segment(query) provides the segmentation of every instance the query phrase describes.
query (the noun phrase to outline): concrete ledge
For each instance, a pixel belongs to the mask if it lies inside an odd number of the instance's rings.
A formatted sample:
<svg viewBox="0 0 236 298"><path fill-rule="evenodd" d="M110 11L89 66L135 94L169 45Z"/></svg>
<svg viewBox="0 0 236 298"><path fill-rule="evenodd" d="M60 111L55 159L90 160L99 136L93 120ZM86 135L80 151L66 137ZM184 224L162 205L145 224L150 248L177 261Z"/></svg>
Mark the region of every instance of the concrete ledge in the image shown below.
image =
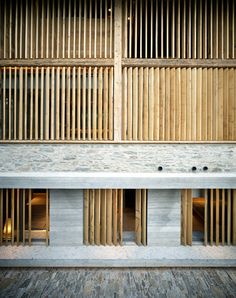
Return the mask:
<svg viewBox="0 0 236 298"><path fill-rule="evenodd" d="M143 188L154 189L162 189L203 188L236 188L236 173L156 173L118 173L112 172L108 173L100 172L38 172L2 172L0 175L0 188L39 188L62 189L111 188L134 188L139 189Z"/></svg>
<svg viewBox="0 0 236 298"><path fill-rule="evenodd" d="M77 247L12 247L0 247L0 267L236 267L236 247L205 247L199 246L185 247L181 246L171 247L142 247L134 246L112 247L87 247L85 246Z"/></svg>

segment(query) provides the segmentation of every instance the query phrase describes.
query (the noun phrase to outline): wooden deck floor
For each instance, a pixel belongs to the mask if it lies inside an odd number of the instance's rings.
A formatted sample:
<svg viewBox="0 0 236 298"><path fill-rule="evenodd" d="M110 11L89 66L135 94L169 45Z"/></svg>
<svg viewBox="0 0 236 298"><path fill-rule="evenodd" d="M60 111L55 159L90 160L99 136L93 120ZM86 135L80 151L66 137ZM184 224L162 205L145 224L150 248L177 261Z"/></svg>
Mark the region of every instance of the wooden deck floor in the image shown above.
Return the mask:
<svg viewBox="0 0 236 298"><path fill-rule="evenodd" d="M55 269L0 269L0 297L99 297L236 297L236 269L147 269Z"/></svg>

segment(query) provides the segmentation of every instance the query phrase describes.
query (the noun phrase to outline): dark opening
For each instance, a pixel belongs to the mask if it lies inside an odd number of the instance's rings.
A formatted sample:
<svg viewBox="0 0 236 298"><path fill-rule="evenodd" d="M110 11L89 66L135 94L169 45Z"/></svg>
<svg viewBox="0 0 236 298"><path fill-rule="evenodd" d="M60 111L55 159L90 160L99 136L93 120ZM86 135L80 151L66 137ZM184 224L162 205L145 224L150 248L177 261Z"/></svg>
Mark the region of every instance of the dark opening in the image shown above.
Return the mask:
<svg viewBox="0 0 236 298"><path fill-rule="evenodd" d="M134 241L135 239L135 192L136 194L135 190L131 189L126 189L128 190L124 190L123 203L123 230L124 234L123 237L124 241Z"/></svg>
<svg viewBox="0 0 236 298"><path fill-rule="evenodd" d="M193 238L193 242L203 242L204 240L204 214L205 202L205 198L203 197L194 197L193 200L193 232L192 236Z"/></svg>

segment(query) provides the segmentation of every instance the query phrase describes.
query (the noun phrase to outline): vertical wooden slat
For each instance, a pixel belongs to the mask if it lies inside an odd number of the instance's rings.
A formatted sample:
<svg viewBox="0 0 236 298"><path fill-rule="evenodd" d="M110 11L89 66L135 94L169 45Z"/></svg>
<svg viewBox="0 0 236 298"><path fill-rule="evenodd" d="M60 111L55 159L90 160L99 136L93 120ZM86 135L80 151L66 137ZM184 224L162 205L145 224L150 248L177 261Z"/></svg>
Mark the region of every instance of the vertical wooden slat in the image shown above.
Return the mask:
<svg viewBox="0 0 236 298"><path fill-rule="evenodd" d="M132 140L132 118L133 114L132 107L133 94L132 83L132 67L129 67L128 70L128 78L127 95L127 126L128 124L127 134L128 140Z"/></svg>
<svg viewBox="0 0 236 298"><path fill-rule="evenodd" d="M143 245L147 245L147 231L146 233L147 227L147 191L144 189L142 189L141 192L141 201L142 199L141 208L141 220L142 224L141 231L141 240Z"/></svg>
<svg viewBox="0 0 236 298"><path fill-rule="evenodd" d="M13 188L11 191L11 233L10 238L11 236L11 241L12 245L14 245L15 239L15 221L14 223L15 215L15 191ZM9 202L9 190L7 190L7 195L6 200L7 198L7 205ZM8 220L6 221L7 225L7 239L8 237ZM18 235L18 216L17 219L17 228L16 232ZM8 210L7 211L7 220L8 218ZM18 214L18 209L17 211L17 216ZM18 236L17 234L17 238L18 240ZM17 205L18 207L18 202ZM7 208L8 209L8 205Z"/></svg>
<svg viewBox="0 0 236 298"><path fill-rule="evenodd" d="M62 17L62 58L65 58L65 24L66 26L65 21L66 23L65 16L65 0L63 0L63 4Z"/></svg>
<svg viewBox="0 0 236 298"><path fill-rule="evenodd" d="M20 232L19 228L20 230L20 207L19 203L20 205L19 199L20 201L20 191L21 190L17 189L17 195L16 199L17 205L17 212L16 216L17 222L16 233L17 247L19 244L19 240Z"/></svg>
<svg viewBox="0 0 236 298"><path fill-rule="evenodd" d="M41 46L40 50L41 54L41 58L44 58L44 29L45 31L44 26L44 0L42 0L42 4L41 19Z"/></svg>
<svg viewBox="0 0 236 298"><path fill-rule="evenodd" d="M78 67L77 72L77 139L80 140L81 136L81 67Z"/></svg>
<svg viewBox="0 0 236 298"><path fill-rule="evenodd" d="M90 245L94 245L94 241L95 227L95 217L94 210L95 200L94 195L95 197L95 192L94 190L90 190L89 193L89 243Z"/></svg>
<svg viewBox="0 0 236 298"><path fill-rule="evenodd" d="M210 189L210 243L212 247L213 243L213 233L214 221L213 223L214 217L213 219L214 212L213 214L214 208L213 210L214 206L214 200L213 202L214 197L213 199L214 192L213 194L214 190L212 189Z"/></svg>
<svg viewBox="0 0 236 298"><path fill-rule="evenodd" d="M169 0L166 0L166 17L165 15L166 21L166 25L165 23L166 29L166 43L165 41L166 45L166 57L168 60L169 56L169 46L170 48L169 41L169 9L170 3L169 5ZM151 34L151 38L152 40L152 36Z"/></svg>
<svg viewBox="0 0 236 298"><path fill-rule="evenodd" d="M84 24L83 28L84 32L82 33L84 33L83 40L83 49L84 53L83 57L85 58L87 53L86 54L87 48L86 48L87 28L87 1L84 1Z"/></svg>
<svg viewBox="0 0 236 298"><path fill-rule="evenodd" d="M112 140L113 138L113 68L112 66L109 70L109 110L108 114L109 120L108 127L109 125L109 140Z"/></svg>
<svg viewBox="0 0 236 298"><path fill-rule="evenodd" d="M6 67L4 67L3 70L3 104L2 102L3 116L2 114L3 120L2 120L3 122L3 133L2 137L4 141L6 138Z"/></svg>
<svg viewBox="0 0 236 298"><path fill-rule="evenodd" d="M204 203L204 245L206 246L208 242L208 191L206 188L204 191L204 200L205 198Z"/></svg>
<svg viewBox="0 0 236 298"><path fill-rule="evenodd" d="M222 212L221 216L222 220L222 237L221 235L222 239L222 244L224 247L225 241L225 194L226 190L224 189L222 189Z"/></svg>
<svg viewBox="0 0 236 298"><path fill-rule="evenodd" d="M23 50L23 6L21 2L20 9L20 21L19 28L20 26L19 31L19 47L20 45L19 52L19 58L21 59L23 58L22 54Z"/></svg>
<svg viewBox="0 0 236 298"><path fill-rule="evenodd" d="M3 58L7 58L6 53L7 55L7 49L6 51L7 43L7 31L6 33L7 27L7 9L6 0L3 1L5 2L1 5L4 5L4 11L3 20L4 18L3 27Z"/></svg>
<svg viewBox="0 0 236 298"><path fill-rule="evenodd" d="M123 122L122 131L122 139L125 140L127 139L127 104L128 99L127 94L128 88L127 71L127 67L124 67L123 72L123 77L122 82L123 86L122 91L122 124ZM139 109L140 111L140 108Z"/></svg>
<svg viewBox="0 0 236 298"><path fill-rule="evenodd" d="M135 237L136 243L137 245L141 245L141 233L142 229L141 220L141 212L142 204L141 206L142 200L141 202L142 198L141 190L139 188L137 191L136 189L135 206Z"/></svg>
<svg viewBox="0 0 236 298"><path fill-rule="evenodd" d="M231 227L232 220L231 217L231 189L228 189L227 192L227 244L230 245L231 243L231 232L232 234Z"/></svg>
<svg viewBox="0 0 236 298"><path fill-rule="evenodd" d="M77 1L74 1L74 8L73 6L74 11L73 14L74 12L73 25L73 58L76 58L76 45L77 31L77 27L76 23L77 17L76 5Z"/></svg>
<svg viewBox="0 0 236 298"><path fill-rule="evenodd" d="M220 245L219 244L219 207L220 209L219 204L219 189L216 189L216 246Z"/></svg>
<svg viewBox="0 0 236 298"><path fill-rule="evenodd" d="M17 127L18 129L17 120L17 86L16 88L17 84L17 67L15 67L14 72L14 108L13 115L14 113L13 118L14 118L13 121L13 135L15 141L17 137Z"/></svg>
<svg viewBox="0 0 236 298"><path fill-rule="evenodd" d="M9 191L10 190L6 189L6 208L5 206L6 210L6 223L5 221L6 225L5 240L6 246L8 243L8 214L9 210L8 212L9 208Z"/></svg>
<svg viewBox="0 0 236 298"><path fill-rule="evenodd" d="M186 57L191 58L192 58L192 20L191 3L193 1L189 1L188 4L189 4L188 7L188 56Z"/></svg>
<svg viewBox="0 0 236 298"><path fill-rule="evenodd" d="M186 68L182 68L181 73L181 118L181 122L180 137L183 141L187 139L187 89L187 73ZM173 123L171 127L171 132L175 133L174 132L173 125L175 122L174 116L175 114L175 89L173 89L173 94L172 92L171 98L173 98L173 102L172 100L171 105L172 110L171 111L171 115L173 119L171 122L172 123ZM175 81L172 84L171 82L171 87L174 88L175 86ZM175 136L172 136L171 140L173 140ZM175 76L174 79L175 80Z"/></svg>
<svg viewBox="0 0 236 298"><path fill-rule="evenodd" d="M180 0L178 0L178 4L177 17L177 58L180 58L181 56L181 5Z"/></svg>
<svg viewBox="0 0 236 298"><path fill-rule="evenodd" d="M9 209L9 193L7 188L6 190L6 207L5 205L6 211L6 223L5 221L6 225L5 240L6 246L8 243L8 221L9 213L8 215ZM14 239L12 236L11 239L13 239L13 245L14 243ZM12 226L12 232L13 230L13 224ZM11 223L12 225L12 222Z"/></svg>
<svg viewBox="0 0 236 298"><path fill-rule="evenodd" d="M104 70L104 92L103 107L104 105L103 114L103 139L106 140L108 139L108 101L109 103L108 94L109 96L108 89L108 69L107 66Z"/></svg>
<svg viewBox="0 0 236 298"><path fill-rule="evenodd" d="M26 215L25 217L26 205L26 191L24 188L22 191L22 229L23 229L22 233L22 237L23 245L25 245L25 223Z"/></svg>
<svg viewBox="0 0 236 298"><path fill-rule="evenodd" d="M35 76L35 137L34 135L35 140L38 140L39 135L38 124L39 115L38 102L38 97L39 93L38 95L39 87L39 69L40 68L36 67Z"/></svg>
<svg viewBox="0 0 236 298"><path fill-rule="evenodd" d="M84 202L83 200L84 204L83 208L84 210L84 222L83 220L84 226L84 244L88 245L89 243L89 190L84 190Z"/></svg>
<svg viewBox="0 0 236 298"><path fill-rule="evenodd" d="M154 73L154 111L154 140L159 140L160 136L159 135L159 127L160 105L159 107L160 99L160 70L159 68L155 68ZM175 99L175 97L172 103L172 109ZM175 79L175 76L174 77ZM142 119L141 120L142 122Z"/></svg>
<svg viewBox="0 0 236 298"><path fill-rule="evenodd" d="M55 118L56 126L56 140L59 140L60 134L60 103L60 67L57 67L56 76L56 116L55 114L56 120Z"/></svg>
<svg viewBox="0 0 236 298"><path fill-rule="evenodd" d="M51 95L50 104L51 102L50 109L50 139L53 140L55 139L54 133L55 129L55 99L54 101L55 95L55 69L56 68L52 67L51 72Z"/></svg>
<svg viewBox="0 0 236 298"><path fill-rule="evenodd" d="M30 124L30 135L29 137L31 141L33 138L33 117L34 119L33 110L33 101L34 89L33 91L34 83L33 85L34 81L34 71L33 67L31 67L30 76L30 122L29 120Z"/></svg>
<svg viewBox="0 0 236 298"><path fill-rule="evenodd" d="M121 189L119 190L118 191L118 202L119 206L118 204L119 214L119 228L118 226L119 232L119 244L122 245L123 243L123 190Z"/></svg>
<svg viewBox="0 0 236 298"><path fill-rule="evenodd" d="M92 104L93 102L92 113L92 124L93 122L92 129L92 134L93 140L96 140L97 138L97 67L95 67L93 71L93 97Z"/></svg>
<svg viewBox="0 0 236 298"><path fill-rule="evenodd" d="M68 44L67 47L67 57L70 58L71 56L71 46L70 48L71 44L71 0L69 0L67 6L68 4L68 19L67 34L68 34L67 39Z"/></svg>
<svg viewBox="0 0 236 298"><path fill-rule="evenodd" d="M50 105L49 100L50 92L50 69L48 66L46 69L46 90L45 107L45 140L49 140L49 117L50 117L49 113Z"/></svg>
<svg viewBox="0 0 236 298"><path fill-rule="evenodd" d="M86 67L84 67L83 70L83 77L82 94L82 137L84 141L86 138Z"/></svg>
<svg viewBox="0 0 236 298"><path fill-rule="evenodd" d="M97 56L97 19L98 5L97 0L95 0L94 3L94 53L93 57L96 58ZM112 15L112 12L111 13Z"/></svg>
<svg viewBox="0 0 236 298"><path fill-rule="evenodd" d="M165 121L164 119L165 124L165 128L164 132L165 136L165 140L170 140L170 68L168 68L170 67L166 68L166 82L165 87L166 85L165 95L166 93L165 100L165 108L164 113ZM181 109L181 104L180 106L180 111ZM180 125L181 125L181 120L180 123L179 121ZM180 89L181 91L181 88Z"/></svg>
<svg viewBox="0 0 236 298"><path fill-rule="evenodd" d="M55 31L56 33L55 26L55 10L56 12L55 5L55 0L53 0L52 3L52 12L51 27L51 58L54 58L54 51L55 35Z"/></svg>
<svg viewBox="0 0 236 298"><path fill-rule="evenodd" d="M161 0L161 5L160 3L161 9L161 18L160 29L161 33L160 40L161 55L160 58L164 58L164 5L163 0ZM178 21L179 23L179 18Z"/></svg>
<svg viewBox="0 0 236 298"><path fill-rule="evenodd" d="M142 45L143 47L143 20L142 16L143 12L143 4L142 0L140 0L140 20L139 25L140 23L139 29L140 43L139 48L140 46L140 51L139 58L143 58Z"/></svg>
<svg viewBox="0 0 236 298"><path fill-rule="evenodd" d="M46 51L45 49L46 54L46 58L49 58L49 1L47 1L46 14Z"/></svg>
<svg viewBox="0 0 236 298"><path fill-rule="evenodd" d="M18 32L18 14L19 16L18 9L18 1L16 1L15 8L15 42L14 40L15 48L15 58L18 58L18 37L19 39Z"/></svg>
<svg viewBox="0 0 236 298"><path fill-rule="evenodd" d="M138 85L138 139L141 140L143 139L143 131L142 127L143 121L143 67L139 68Z"/></svg>
<svg viewBox="0 0 236 298"><path fill-rule="evenodd" d="M47 188L46 193L46 246L48 246L49 242L49 192Z"/></svg>
<svg viewBox="0 0 236 298"><path fill-rule="evenodd" d="M41 90L40 105L40 140L43 140L44 136L44 67L42 67L41 70L41 88L40 92Z"/></svg>
<svg viewBox="0 0 236 298"><path fill-rule="evenodd" d="M64 140L65 136L65 85L66 87L65 80L65 67L62 67L62 71L61 86L61 119L60 117L61 125L61 140Z"/></svg>
<svg viewBox="0 0 236 298"><path fill-rule="evenodd" d="M28 69L26 66L25 71L25 75L23 75L24 83L25 83L23 88L24 98L23 108L24 108L23 120L23 137L26 141L27 139L27 126L28 120L27 122L28 114L27 116L28 108L28 101L27 103L28 97L28 85Z"/></svg>
<svg viewBox="0 0 236 298"><path fill-rule="evenodd" d="M106 241L108 245L112 245L112 189L107 189L106 192L107 196L106 197L106 206L107 224L106 238L108 240Z"/></svg>
<svg viewBox="0 0 236 298"><path fill-rule="evenodd" d="M92 1L90 0L89 5L89 58L91 58L92 54L92 50L91 52L92 48Z"/></svg>
<svg viewBox="0 0 236 298"><path fill-rule="evenodd" d="M149 70L149 85L148 96L149 100L148 107L148 140L152 141L154 137L154 69L152 66Z"/></svg>
<svg viewBox="0 0 236 298"><path fill-rule="evenodd" d="M187 227L187 243L188 245L192 245L192 234L193 218L192 212L193 214L192 199L192 191L193 190L189 189L187 191Z"/></svg>
<svg viewBox="0 0 236 298"><path fill-rule="evenodd" d="M33 190L29 189L28 196L28 242L30 247L31 245L31 231L32 215L31 203L32 195L32 191Z"/></svg>
<svg viewBox="0 0 236 298"><path fill-rule="evenodd" d="M70 67L67 68L66 83L66 139L69 140L70 140L71 136L71 128L70 124L71 112L71 100L70 96L71 92L70 88L71 86L71 72Z"/></svg>
<svg viewBox="0 0 236 298"><path fill-rule="evenodd" d="M117 245L117 224L118 220L117 215L118 210L117 206L118 208L118 203L117 196L118 192L117 189L114 189L112 192L112 198L113 202L112 207L112 217L113 231L112 229L113 243L115 245Z"/></svg>
<svg viewBox="0 0 236 298"><path fill-rule="evenodd" d="M143 96L144 94L143 101L143 140L148 140L148 87L149 71L148 67L145 67L144 70L144 79Z"/></svg>
<svg viewBox="0 0 236 298"><path fill-rule="evenodd" d="M75 114L76 108L75 101L76 97L75 99L76 93L76 84L75 79L76 73L76 69L74 66L72 69L72 111L71 109L72 115L72 127L71 140L75 140L75 128L76 112Z"/></svg>
<svg viewBox="0 0 236 298"><path fill-rule="evenodd" d="M139 68L135 67L133 73L133 105L132 109L133 117L132 122L133 122L132 140L137 140L138 134L138 69Z"/></svg>
<svg viewBox="0 0 236 298"><path fill-rule="evenodd" d="M107 193L106 190L101 190L101 222L101 243L102 245L106 245L107 241L106 233L107 227L107 220L106 203L107 199L106 197Z"/></svg>
<svg viewBox="0 0 236 298"><path fill-rule="evenodd" d="M24 68L20 67L20 71L19 76L20 74L19 82L20 86L19 95L19 111L18 116L19 122L18 139L21 140L22 140L23 136L23 69Z"/></svg>
<svg viewBox="0 0 236 298"><path fill-rule="evenodd" d="M235 245L236 245L236 189L231 190L233 191L233 195L232 202L233 206L232 207L232 244Z"/></svg>
<svg viewBox="0 0 236 298"><path fill-rule="evenodd" d="M2 245L3 241L3 225L4 227L3 218L3 189L1 189L0 192L0 245Z"/></svg>
<svg viewBox="0 0 236 298"><path fill-rule="evenodd" d="M108 32L107 27L107 0L105 0L105 19L104 17L105 21L104 28L105 33L104 40L104 58L107 58L107 43L108 45L107 38L107 30Z"/></svg>
<svg viewBox="0 0 236 298"><path fill-rule="evenodd" d="M110 13L110 46L109 44L110 52L110 58L112 58L113 54L113 3L111 0L110 5L110 9L109 7Z"/></svg>
<svg viewBox="0 0 236 298"><path fill-rule="evenodd" d="M95 243L96 245L100 245L100 237L101 223L100 218L101 220L101 190L95 190Z"/></svg>

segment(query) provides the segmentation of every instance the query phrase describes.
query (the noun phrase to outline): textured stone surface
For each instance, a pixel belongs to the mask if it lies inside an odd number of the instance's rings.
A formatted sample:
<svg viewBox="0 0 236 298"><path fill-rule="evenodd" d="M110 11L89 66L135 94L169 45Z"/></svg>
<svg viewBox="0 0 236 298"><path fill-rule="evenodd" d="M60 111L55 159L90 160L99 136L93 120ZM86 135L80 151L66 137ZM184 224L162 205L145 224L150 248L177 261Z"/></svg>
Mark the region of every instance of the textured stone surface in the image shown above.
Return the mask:
<svg viewBox="0 0 236 298"><path fill-rule="evenodd" d="M207 166L209 172L236 172L236 146L233 144L55 144L5 144L0 146L0 172L12 171L17 172L40 171L65 171L88 172L158 172L158 167L163 166L163 172L191 172L192 166L196 166L198 171L202 171L203 166Z"/></svg>
<svg viewBox="0 0 236 298"><path fill-rule="evenodd" d="M4 246L0 247L0 267L17 266L51 266L94 267L138 267L142 266L147 267L174 266L232 266L236 267L236 246L215 247L198 245L190 246L175 246L171 247L149 246L146 247L140 246L134 245L114 246L80 246L74 247L66 246L62 247L56 246L33 246L29 247L25 246Z"/></svg>
<svg viewBox="0 0 236 298"><path fill-rule="evenodd" d="M0 269L0 297L100 297L197 297L236 297L236 270L232 269L57 269Z"/></svg>
<svg viewBox="0 0 236 298"><path fill-rule="evenodd" d="M148 245L169 246L176 246L180 245L180 224L181 206L180 202L181 196L180 190L148 190L148 229L147 227L148 235Z"/></svg>
<svg viewBox="0 0 236 298"><path fill-rule="evenodd" d="M83 190L50 190L50 246L80 245L84 244L83 243Z"/></svg>

